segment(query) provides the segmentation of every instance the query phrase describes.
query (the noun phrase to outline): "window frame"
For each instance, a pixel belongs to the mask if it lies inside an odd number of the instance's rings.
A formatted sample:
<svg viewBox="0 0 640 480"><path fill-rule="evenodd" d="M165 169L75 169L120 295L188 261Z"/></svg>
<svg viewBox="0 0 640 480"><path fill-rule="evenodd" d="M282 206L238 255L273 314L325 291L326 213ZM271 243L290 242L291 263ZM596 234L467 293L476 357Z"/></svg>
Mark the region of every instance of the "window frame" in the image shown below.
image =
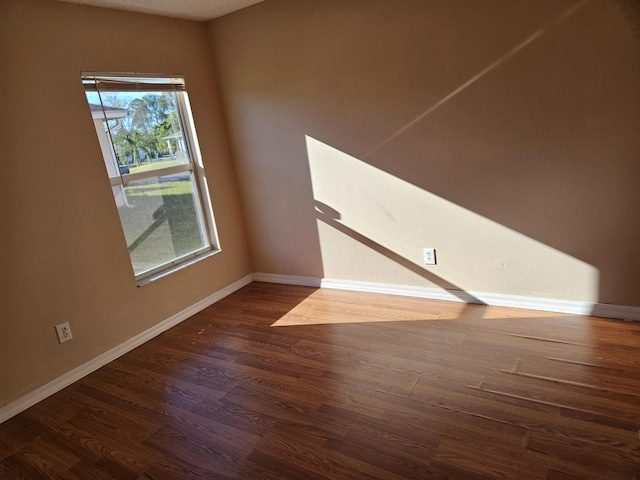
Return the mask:
<svg viewBox="0 0 640 480"><path fill-rule="evenodd" d="M103 122L106 126L107 134L112 158L105 158L104 149L102 155L111 187L119 186L123 189L132 182L189 172L193 175L194 190L193 195L197 217L202 219L198 223L205 245L193 251L175 257L171 260L136 274L133 259L129 254L130 262L137 285L141 286L217 253L221 251L207 180L185 81L183 75L167 74L150 74L107 72L90 72L82 71L81 76L87 102L90 104L85 92L94 91L98 93L100 105L103 109ZM174 93L175 108L186 150L190 161L186 163L131 173L124 173L117 167L115 176L110 175L107 162L118 162L115 156L115 148L107 116L104 112L105 105L102 97L102 93L137 92L150 93ZM125 242L127 244L124 226L121 220L120 224ZM116 195L113 202L117 205Z"/></svg>

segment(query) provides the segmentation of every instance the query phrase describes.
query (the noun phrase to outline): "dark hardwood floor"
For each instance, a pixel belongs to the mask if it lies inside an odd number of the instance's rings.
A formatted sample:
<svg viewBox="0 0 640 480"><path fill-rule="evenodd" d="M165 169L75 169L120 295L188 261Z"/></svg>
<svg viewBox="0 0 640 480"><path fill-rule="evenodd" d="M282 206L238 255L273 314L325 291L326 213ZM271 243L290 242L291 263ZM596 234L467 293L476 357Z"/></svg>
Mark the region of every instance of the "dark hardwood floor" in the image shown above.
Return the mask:
<svg viewBox="0 0 640 480"><path fill-rule="evenodd" d="M583 480L640 479L640 323L324 289L253 283L44 401L0 425L0 478L124 479L514 479Z"/></svg>

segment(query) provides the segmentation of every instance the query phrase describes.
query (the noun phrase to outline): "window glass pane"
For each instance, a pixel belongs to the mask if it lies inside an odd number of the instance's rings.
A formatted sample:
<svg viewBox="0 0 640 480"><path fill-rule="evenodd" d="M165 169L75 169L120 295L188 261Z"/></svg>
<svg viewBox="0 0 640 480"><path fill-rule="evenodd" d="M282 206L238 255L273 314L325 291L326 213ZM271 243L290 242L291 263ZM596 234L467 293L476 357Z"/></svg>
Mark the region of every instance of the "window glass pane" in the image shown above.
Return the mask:
<svg viewBox="0 0 640 480"><path fill-rule="evenodd" d="M136 279L141 284L196 258L205 258L211 251L219 251L211 207L209 203L202 168L195 168L194 162L200 155L183 78L158 76L148 77L102 73L85 73L82 78L86 95L106 170L109 177Z"/></svg>
<svg viewBox="0 0 640 480"><path fill-rule="evenodd" d="M203 228L204 223L192 171L171 175L146 178L142 180L131 182L124 186L112 186L134 271L136 275L152 270L208 246L207 236Z"/></svg>
<svg viewBox="0 0 640 480"><path fill-rule="evenodd" d="M86 94L94 119L103 122L104 138L113 144L111 153L106 142L102 149L108 173L110 177L159 169L191 162L186 140L177 107L177 93L169 92L131 91L95 93L89 90Z"/></svg>

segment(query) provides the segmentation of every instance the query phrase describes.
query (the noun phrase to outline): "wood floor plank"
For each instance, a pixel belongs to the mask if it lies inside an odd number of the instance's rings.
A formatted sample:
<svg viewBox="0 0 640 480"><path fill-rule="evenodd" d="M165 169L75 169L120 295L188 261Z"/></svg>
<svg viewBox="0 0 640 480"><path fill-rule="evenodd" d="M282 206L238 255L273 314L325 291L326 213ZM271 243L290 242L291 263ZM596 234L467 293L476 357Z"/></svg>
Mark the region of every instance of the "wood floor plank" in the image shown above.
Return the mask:
<svg viewBox="0 0 640 480"><path fill-rule="evenodd" d="M498 454L478 448L473 449L463 442L448 440L442 440L434 457L433 464L451 465L469 472L482 475L489 478L511 478L525 480L544 480L547 475L547 467L518 455L507 456Z"/></svg>
<svg viewBox="0 0 640 480"><path fill-rule="evenodd" d="M626 450L618 448L611 448L612 445L602 442L589 442L579 438L570 438L566 436L550 435L546 433L532 432L529 437L527 444L527 450L529 458L535 457L536 461L542 463L542 457L546 457L543 464L557 466L563 465L581 472L591 472L591 474L604 476L608 474L612 478L633 478L640 470L640 450L637 446Z"/></svg>
<svg viewBox="0 0 640 480"><path fill-rule="evenodd" d="M546 480L640 480L640 323L377 294L254 282L31 408L0 425L0 478L184 479L315 480L333 479Z"/></svg>

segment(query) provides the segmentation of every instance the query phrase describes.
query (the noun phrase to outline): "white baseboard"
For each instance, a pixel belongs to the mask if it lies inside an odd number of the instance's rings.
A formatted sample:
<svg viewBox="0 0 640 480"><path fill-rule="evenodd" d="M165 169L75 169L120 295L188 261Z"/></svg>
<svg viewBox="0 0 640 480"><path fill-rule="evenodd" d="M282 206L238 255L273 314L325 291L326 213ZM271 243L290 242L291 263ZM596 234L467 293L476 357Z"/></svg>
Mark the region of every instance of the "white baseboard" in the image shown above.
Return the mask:
<svg viewBox="0 0 640 480"><path fill-rule="evenodd" d="M253 276L254 281L270 283L315 287L321 287L322 279L315 277L286 275L263 273L254 273Z"/></svg>
<svg viewBox="0 0 640 480"><path fill-rule="evenodd" d="M253 281L253 275L250 274L220 290L158 324L72 370L0 409L0 423L5 421L66 387L71 384L130 351L209 306L215 303Z"/></svg>
<svg viewBox="0 0 640 480"><path fill-rule="evenodd" d="M570 314L575 314L629 320L640 320L640 307L554 299L465 291L389 284L370 282L330 279L311 277L256 273L253 279L257 281L319 287L407 296L431 299L500 306Z"/></svg>

